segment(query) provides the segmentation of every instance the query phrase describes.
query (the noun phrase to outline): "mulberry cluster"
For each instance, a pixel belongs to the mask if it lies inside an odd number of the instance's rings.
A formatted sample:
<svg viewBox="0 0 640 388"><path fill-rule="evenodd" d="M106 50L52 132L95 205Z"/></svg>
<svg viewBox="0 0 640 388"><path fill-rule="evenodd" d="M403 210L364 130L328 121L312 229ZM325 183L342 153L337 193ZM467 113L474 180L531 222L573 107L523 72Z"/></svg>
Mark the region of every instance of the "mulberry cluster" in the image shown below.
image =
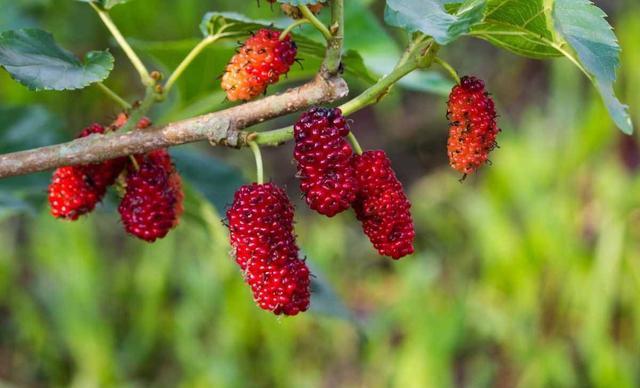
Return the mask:
<svg viewBox="0 0 640 388"><path fill-rule="evenodd" d="M265 92L268 85L278 82L280 76L287 73L294 62L297 54L297 49L289 33L280 41L280 31L268 29L261 29L246 41L232 58L222 78L221 86L225 90L230 101L243 100L249 100Z"/></svg>
<svg viewBox="0 0 640 388"><path fill-rule="evenodd" d="M166 236L170 230L176 226L183 211L183 194L180 177L172 163L171 158L166 150L160 149L141 156L136 156L137 166L129 163L126 181L126 192L118 208L124 226L127 232L143 240L151 242Z"/></svg>
<svg viewBox="0 0 640 388"><path fill-rule="evenodd" d="M58 168L53 174L52 181L48 190L48 196L51 213L54 217L69 220L77 220L80 216L91 212L102 199L106 193L108 187L113 184L126 165L127 158L118 158L100 163L75 166L69 166ZM102 134L106 132L106 128L99 124L94 124L81 131L78 138L84 137L94 134Z"/></svg>
<svg viewBox="0 0 640 388"><path fill-rule="evenodd" d="M303 114L294 127L295 146L294 157L297 162L300 181L300 187L310 208L317 211L321 214L331 217L349 208L356 197L357 185L351 160L353 153L351 148L345 138L349 133L348 125L340 109L314 108Z"/></svg>
<svg viewBox="0 0 640 388"><path fill-rule="evenodd" d="M363 230L379 253L394 259L398 259L414 252L413 244L415 237L414 227L410 211L411 204L404 193L402 185L397 178L384 151L368 151L354 158L355 169L359 187L358 197L353 204L358 220L362 223Z"/></svg>
<svg viewBox="0 0 640 388"><path fill-rule="evenodd" d="M254 184L242 186L235 194L234 201L226 213L230 232L230 239L236 261L245 275L245 280L251 287L255 301L262 309L271 311L275 314L295 315L308 309L310 301L310 273L305 262L298 258L299 250L296 244L293 228L293 207L283 190L272 184Z"/></svg>
<svg viewBox="0 0 640 388"><path fill-rule="evenodd" d="M173 165L170 156L166 150L157 150L144 155L136 155L134 164L127 156L95 164L61 167L55 171L48 191L51 213L57 218L76 220L82 215L91 212L104 196L109 186L113 185L121 174L126 173L126 191L119 207L121 218L127 232L146 241L152 242L165 236L176 225L183 211L183 195L180 176ZM94 134L100 134L118 129L125 125L129 118L125 113L120 113L111 125L106 128L98 124L94 124L84 129L78 137L84 137ZM153 123L147 118L143 118L137 124L137 129L145 129Z"/></svg>
<svg viewBox="0 0 640 388"><path fill-rule="evenodd" d="M466 175L473 173L487 161L489 153L497 146L496 137L500 131L496 122L496 114L494 102L486 91L483 81L473 77L466 76L461 78L460 84L454 87L449 97L447 116L450 122L448 145L448 155L451 166L456 170Z"/></svg>

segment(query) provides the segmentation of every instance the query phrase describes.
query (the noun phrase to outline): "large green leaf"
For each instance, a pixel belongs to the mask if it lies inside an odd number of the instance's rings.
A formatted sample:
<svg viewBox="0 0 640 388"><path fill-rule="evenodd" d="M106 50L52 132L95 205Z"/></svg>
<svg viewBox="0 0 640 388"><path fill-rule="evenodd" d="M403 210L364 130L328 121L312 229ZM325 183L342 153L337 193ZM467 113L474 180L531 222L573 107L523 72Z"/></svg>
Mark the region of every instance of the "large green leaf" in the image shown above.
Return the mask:
<svg viewBox="0 0 640 388"><path fill-rule="evenodd" d="M486 13L483 22L473 27L470 34L488 41L497 46L523 56L535 58L545 58L561 56L561 54L553 45L554 38L548 9L545 5L545 0L488 0Z"/></svg>
<svg viewBox="0 0 640 388"><path fill-rule="evenodd" d="M106 51L93 51L88 53L82 62L71 53L58 46L50 33L37 29L8 30L0 34L0 66L4 67L11 75L15 79L32 90L66 90L83 88L93 83L106 79L113 68L114 60L111 54Z"/></svg>
<svg viewBox="0 0 640 388"><path fill-rule="evenodd" d="M128 2L132 0L78 0L76 1L92 3L98 4L101 8L108 9L110 9L115 6L121 4L127 3Z"/></svg>
<svg viewBox="0 0 640 388"><path fill-rule="evenodd" d="M628 111L628 107L622 104L616 97L613 90L613 84L616 78L616 71L619 66L620 49L617 39L610 26L605 19L606 14L588 0L555 0L554 4L553 15L557 32L573 49L577 55L584 71L588 74L601 94L609 112L618 127L627 134L633 133L633 126ZM572 52L565 51L566 55L576 62Z"/></svg>
<svg viewBox="0 0 640 388"><path fill-rule="evenodd" d="M481 21L486 4L486 0L466 0L457 10L455 15L449 14L439 0L387 0L387 5L385 11L385 21L390 25L403 28L411 32L419 31L434 38L440 44L444 45L450 43L463 34L467 33L473 25Z"/></svg>

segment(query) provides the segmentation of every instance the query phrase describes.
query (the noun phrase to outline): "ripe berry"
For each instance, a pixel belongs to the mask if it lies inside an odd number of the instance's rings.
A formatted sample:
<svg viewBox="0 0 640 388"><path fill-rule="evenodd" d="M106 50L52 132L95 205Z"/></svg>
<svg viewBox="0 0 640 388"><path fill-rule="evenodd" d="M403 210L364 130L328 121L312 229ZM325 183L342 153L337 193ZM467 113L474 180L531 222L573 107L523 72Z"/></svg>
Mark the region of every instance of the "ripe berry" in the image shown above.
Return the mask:
<svg viewBox="0 0 640 388"><path fill-rule="evenodd" d="M265 92L268 85L276 83L281 75L287 73L295 60L297 49L289 33L283 40L279 40L280 32L268 29L261 29L246 41L232 58L222 78L222 88L227 92L227 97L230 101L243 100L249 100Z"/></svg>
<svg viewBox="0 0 640 388"><path fill-rule="evenodd" d="M100 163L84 165L62 167L57 169L53 174L52 182L48 190L48 196L51 212L54 217L71 220L77 220L79 216L90 213L104 196L108 187L113 184L126 165L126 158L117 158ZM107 130L99 124L93 124L82 131L78 137L84 137L94 134L102 134Z"/></svg>
<svg viewBox="0 0 640 388"><path fill-rule="evenodd" d="M230 240L235 258L245 276L245 280L251 287L255 301L262 309L271 311L275 314L295 315L308 309L310 301L310 273L305 262L298 257L299 250L296 244L293 228L293 208L285 192L273 184L254 184L242 186L235 194L234 201L226 213L230 232Z"/></svg>
<svg viewBox="0 0 640 388"><path fill-rule="evenodd" d="M351 148L345 138L349 133L348 125L339 108L314 108L303 114L294 127L295 144L294 157L297 162L301 189L309 206L321 214L331 217L349 208L356 196L357 185L351 160L353 153Z"/></svg>
<svg viewBox="0 0 640 388"><path fill-rule="evenodd" d="M473 173L487 161L489 153L497 146L496 137L500 130L497 126L495 108L493 100L485 90L484 82L474 77L466 76L461 78L461 83L453 88L449 98L447 116L450 122L448 146L448 153L450 164L454 169L466 175Z"/></svg>
<svg viewBox="0 0 640 388"><path fill-rule="evenodd" d="M402 185L397 178L384 151L368 151L354 158L355 170L359 186L359 190L357 198L353 204L357 217L361 221L364 232L381 255L389 256L394 259L398 259L414 252L413 244L415 236L414 227L410 210L411 205L404 192Z"/></svg>
<svg viewBox="0 0 640 388"><path fill-rule="evenodd" d="M162 149L143 155L136 156L138 168L131 163L128 167L128 173L126 181L126 192L118 209L124 226L127 232L139 238L149 242L165 237L171 229L176 226L183 211L183 195L180 177L172 163L171 158L166 150Z"/></svg>

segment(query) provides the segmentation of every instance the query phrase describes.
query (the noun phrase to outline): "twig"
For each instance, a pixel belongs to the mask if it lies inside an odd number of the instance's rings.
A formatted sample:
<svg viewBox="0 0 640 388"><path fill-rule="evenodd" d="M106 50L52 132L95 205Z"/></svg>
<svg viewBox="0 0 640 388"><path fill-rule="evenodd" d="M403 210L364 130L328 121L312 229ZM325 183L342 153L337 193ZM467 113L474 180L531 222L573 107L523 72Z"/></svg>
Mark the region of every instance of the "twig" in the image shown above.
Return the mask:
<svg viewBox="0 0 640 388"><path fill-rule="evenodd" d="M146 67L126 40L107 12L101 9L92 2L89 3L97 13L116 40L140 75L143 84L148 85L152 85L156 82L151 77Z"/></svg>
<svg viewBox="0 0 640 388"><path fill-rule="evenodd" d="M105 85L101 82L99 82L95 85L110 98L124 109L126 110L131 109L131 104L130 104L111 89Z"/></svg>
<svg viewBox="0 0 640 388"><path fill-rule="evenodd" d="M66 143L19 152L0 155L0 178L32 173L69 165L94 163L114 158L197 141L208 140L213 144L234 147L245 146L249 134L241 130L266 120L281 116L313 106L332 102L348 95L348 86L341 77L328 77L319 75L309 83L282 93L220 111L174 123L158 128L105 135L93 135Z"/></svg>

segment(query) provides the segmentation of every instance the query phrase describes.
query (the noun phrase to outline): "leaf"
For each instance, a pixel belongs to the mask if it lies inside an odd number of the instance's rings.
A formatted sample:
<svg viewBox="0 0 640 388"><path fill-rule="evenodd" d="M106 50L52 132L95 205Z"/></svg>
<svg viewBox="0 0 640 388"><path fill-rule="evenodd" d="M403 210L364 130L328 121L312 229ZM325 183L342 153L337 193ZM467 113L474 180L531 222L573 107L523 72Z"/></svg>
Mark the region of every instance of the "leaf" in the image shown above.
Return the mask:
<svg viewBox="0 0 640 388"><path fill-rule="evenodd" d="M398 83L398 85L408 90L432 93L445 97L449 95L454 84L454 82L448 77L444 77L441 72L431 71L414 71L401 79Z"/></svg>
<svg viewBox="0 0 640 388"><path fill-rule="evenodd" d="M419 31L434 38L437 43L444 45L450 43L469 31L472 26L481 21L486 4L486 0L467 0L457 9L455 15L448 14L441 2L437 0L387 0L387 5L385 11L385 20L387 24L405 29L410 32Z"/></svg>
<svg viewBox="0 0 640 388"><path fill-rule="evenodd" d="M594 84L600 93L611 116L618 127L625 133L629 134L633 133L633 127L627 106L622 104L614 95L613 84L616 79L616 71L620 64L620 47L611 26L607 22L605 13L588 0L555 0L553 14L556 29L558 33L575 51L583 68L591 77ZM569 56L573 61L577 62L571 52L565 51L565 55Z"/></svg>
<svg viewBox="0 0 640 388"><path fill-rule="evenodd" d="M311 301L310 312L320 315L342 319L353 323L358 326L356 318L352 311L347 307L342 299L338 295L322 273L307 259L307 264L310 268L310 270L313 275L311 279Z"/></svg>
<svg viewBox="0 0 640 388"><path fill-rule="evenodd" d="M0 154L29 149L56 143L62 140L61 131L61 122L44 108L36 105L25 107L12 107L0 106ZM46 188L50 178L50 173L42 173L10 178L0 180L0 218L20 213L35 214L40 207L45 203Z"/></svg>
<svg viewBox="0 0 640 388"><path fill-rule="evenodd" d="M523 56L540 59L560 56L561 54L553 45L554 38L551 25L549 11L545 6L545 0L488 0L486 13L483 22L475 25L469 34L483 39L499 47Z"/></svg>
<svg viewBox="0 0 640 388"><path fill-rule="evenodd" d="M114 60L111 54L106 51L93 51L88 53L82 62L72 54L58 46L50 33L37 29L22 29L6 31L0 34L0 66L4 67L11 75L15 79L32 90L69 90L83 88L91 84L106 79L113 68Z"/></svg>
<svg viewBox="0 0 640 388"><path fill-rule="evenodd" d="M90 3L94 3L98 5L102 8L107 10L117 5L126 3L132 0L77 0L77 1Z"/></svg>
<svg viewBox="0 0 640 388"><path fill-rule="evenodd" d="M224 213L228 205L232 203L235 190L245 182L240 171L227 165L226 163L210 155L194 150L178 150L172 149L171 154L178 170L183 177L210 202L216 207L219 212Z"/></svg>

